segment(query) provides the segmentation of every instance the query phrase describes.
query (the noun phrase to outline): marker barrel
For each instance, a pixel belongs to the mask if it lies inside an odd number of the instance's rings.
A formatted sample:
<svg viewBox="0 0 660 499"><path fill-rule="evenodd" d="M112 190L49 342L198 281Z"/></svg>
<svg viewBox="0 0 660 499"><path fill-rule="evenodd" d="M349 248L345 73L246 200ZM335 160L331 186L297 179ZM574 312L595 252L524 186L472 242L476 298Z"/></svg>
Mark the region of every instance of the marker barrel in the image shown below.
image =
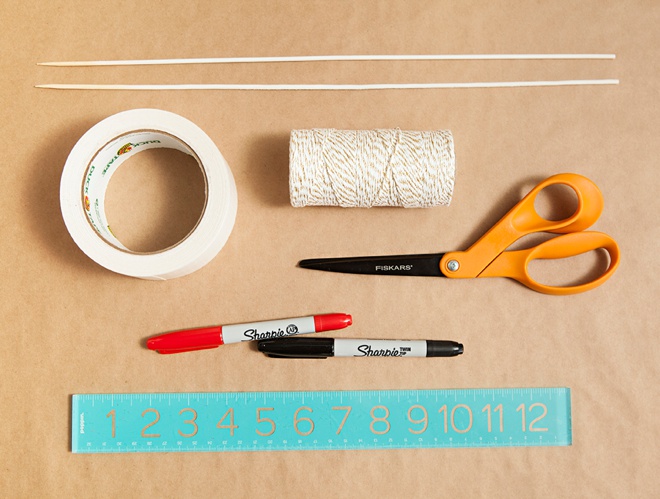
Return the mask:
<svg viewBox="0 0 660 499"><path fill-rule="evenodd" d="M263 340L268 340L304 334L340 329L344 328L352 324L352 317L347 314L324 314L313 316L264 321L224 326L215 326L177 331L157 336L148 340L147 347L162 354L168 354L215 348L221 345L246 341Z"/></svg>
<svg viewBox="0 0 660 499"><path fill-rule="evenodd" d="M276 358L313 358L342 357L449 357L463 354L463 345L454 341L438 340L375 340L353 339L311 338L284 338L282 339L266 339L259 342L258 349L267 355Z"/></svg>

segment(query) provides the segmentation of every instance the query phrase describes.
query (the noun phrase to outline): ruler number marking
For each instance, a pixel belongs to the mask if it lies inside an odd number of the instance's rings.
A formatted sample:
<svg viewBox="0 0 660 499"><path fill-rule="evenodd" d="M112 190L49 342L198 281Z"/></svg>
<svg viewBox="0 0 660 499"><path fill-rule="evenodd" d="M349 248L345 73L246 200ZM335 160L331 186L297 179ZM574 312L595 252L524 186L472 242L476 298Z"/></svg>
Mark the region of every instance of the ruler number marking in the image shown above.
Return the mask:
<svg viewBox="0 0 660 499"><path fill-rule="evenodd" d="M341 432L343 427L347 420L352 408L351 406L336 406L331 408L333 409L331 410L342 410L346 411L346 413L343 418L336 432L338 436Z"/></svg>
<svg viewBox="0 0 660 499"><path fill-rule="evenodd" d="M542 409L542 413L537 417L531 421L528 428L530 432L544 432L548 431L548 428L536 428L533 426L537 423L547 415L547 407L545 404L537 402L529 406L528 410L530 414L535 407L539 407ZM516 412L521 412L522 428L523 432L527 431L526 428L526 422L525 405L523 402L516 410Z"/></svg>
<svg viewBox="0 0 660 499"><path fill-rule="evenodd" d="M259 430L258 428L255 430L258 435L265 437L272 435L276 431L276 426L275 422L271 419L266 417L261 417L261 411L274 411L273 407L268 408L257 408L256 411L257 423L271 423L271 429L269 432L265 433Z"/></svg>
<svg viewBox="0 0 660 499"><path fill-rule="evenodd" d="M536 431L543 432L548 431L548 428L534 428L534 424L538 422L542 419L547 415L547 406L542 403L533 403L529 408L530 413L535 407L542 407L542 413L531 422L529 429L531 431Z"/></svg>
<svg viewBox="0 0 660 499"><path fill-rule="evenodd" d="M448 433L448 424L447 407L448 406L444 405L437 411L440 413L444 415L443 421L444 423L444 433Z"/></svg>
<svg viewBox="0 0 660 499"><path fill-rule="evenodd" d="M425 432L428 426L428 412L424 406L418 404L410 407L408 411L408 418L411 423L416 424L423 424L422 428L418 430L417 429L409 428L410 433L417 434L421 434ZM421 409L423 413L423 417L420 419L413 419L412 415L413 409Z"/></svg>
<svg viewBox="0 0 660 499"><path fill-rule="evenodd" d="M111 437L114 438L116 437L116 411L117 410L113 409L106 415L106 418L111 417L112 426L111 427Z"/></svg>
<svg viewBox="0 0 660 499"><path fill-rule="evenodd" d="M450 422L452 428L455 432L463 434L468 432L472 428L473 422L473 416L471 408L465 404L456 404L452 409L448 417L448 412L447 407L448 406L444 405L437 411L443 414L444 433L448 433L448 422ZM467 427L463 429L459 429L456 425L456 411L460 408L467 410L468 418L468 423Z"/></svg>
<svg viewBox="0 0 660 499"><path fill-rule="evenodd" d="M467 433L472 428L473 420L473 416L471 408L465 404L458 404L451 410L451 423L453 430L459 433ZM458 408L463 408L467 410L469 421L468 426L462 430L457 428L455 422L455 413Z"/></svg>
<svg viewBox="0 0 660 499"><path fill-rule="evenodd" d="M370 412L372 419L370 425L370 429L374 434L381 435L387 434L391 430L391 425L387 418L389 417L390 413L389 409L383 405L379 405L373 407ZM381 422L385 424L385 429L381 431L375 429L375 424ZM385 415L382 417L378 417L374 414L377 409L381 409L385 411Z"/></svg>
<svg viewBox="0 0 660 499"><path fill-rule="evenodd" d="M157 410L152 408L149 408L143 411L141 416L144 417L147 413L151 412L155 413L156 417L152 422L147 424L141 431L141 436L144 438L158 438L162 435L158 434L146 434L145 431L149 428L157 423L160 419L160 414Z"/></svg>
<svg viewBox="0 0 660 499"><path fill-rule="evenodd" d="M294 414L294 426L295 430L299 435L303 436L307 436L311 434L314 430L314 422L308 417L304 417L298 418L298 414L303 410L309 411L310 413L313 412L311 408L306 406L298 408ZM304 432L299 429L298 425L301 421L305 421L309 423L310 427L308 431Z"/></svg>
<svg viewBox="0 0 660 499"><path fill-rule="evenodd" d="M234 408L229 408L225 413L217 424L216 427L220 429L230 429L230 436L234 437L234 432L239 426L234 424ZM230 419L229 425L222 425L223 421L227 418L228 415Z"/></svg>
<svg viewBox="0 0 660 499"><path fill-rule="evenodd" d="M177 430L179 434L183 437L188 438L192 437L196 435L198 431L198 426L196 422L197 417L197 413L194 409L190 408L185 408L180 411L178 415L182 415L185 412L192 412L194 418L184 421L184 424L188 424L193 425L194 429L192 433L184 433L179 429Z"/></svg>
<svg viewBox="0 0 660 499"><path fill-rule="evenodd" d="M491 405L487 404L482 410L482 412L487 412L487 416L488 432L492 432L492 426ZM493 410L493 412L499 412L499 431L503 433L503 414L502 403L496 406Z"/></svg>

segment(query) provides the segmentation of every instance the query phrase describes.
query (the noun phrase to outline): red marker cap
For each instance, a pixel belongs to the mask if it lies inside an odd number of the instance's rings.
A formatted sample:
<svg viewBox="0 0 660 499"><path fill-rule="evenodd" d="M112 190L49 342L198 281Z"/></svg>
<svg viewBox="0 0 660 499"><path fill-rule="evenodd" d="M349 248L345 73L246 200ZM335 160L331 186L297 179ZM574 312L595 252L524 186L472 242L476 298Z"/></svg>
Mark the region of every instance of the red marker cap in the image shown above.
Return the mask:
<svg viewBox="0 0 660 499"><path fill-rule="evenodd" d="M222 333L222 326L208 327L177 331L161 335L151 338L147 341L147 347L151 350L155 350L162 354L168 354L199 350L216 348L223 344Z"/></svg>
<svg viewBox="0 0 660 499"><path fill-rule="evenodd" d="M315 332L319 332L342 329L352 325L352 316L348 314L338 313L333 314L314 315Z"/></svg>

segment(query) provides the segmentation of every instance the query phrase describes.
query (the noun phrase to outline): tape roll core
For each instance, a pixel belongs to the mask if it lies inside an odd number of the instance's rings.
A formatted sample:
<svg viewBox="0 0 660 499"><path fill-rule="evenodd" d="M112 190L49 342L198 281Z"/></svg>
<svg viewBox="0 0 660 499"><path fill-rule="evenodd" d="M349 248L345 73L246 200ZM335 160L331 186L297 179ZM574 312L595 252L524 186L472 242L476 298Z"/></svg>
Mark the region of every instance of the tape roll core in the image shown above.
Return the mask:
<svg viewBox="0 0 660 499"><path fill-rule="evenodd" d="M64 167L60 187L60 200L63 217L68 230L76 243L90 258L112 271L139 278L161 280L187 275L208 263L226 243L234 224L237 208L236 188L229 166L211 139L195 124L177 114L155 109L137 109L116 114L100 122L83 135L71 152ZM181 241L163 250L146 253L130 251L116 238L109 227L104 207L106 189L113 174L124 161L142 151L154 148L171 148L192 156L200 167L205 183L205 205L196 226Z"/></svg>

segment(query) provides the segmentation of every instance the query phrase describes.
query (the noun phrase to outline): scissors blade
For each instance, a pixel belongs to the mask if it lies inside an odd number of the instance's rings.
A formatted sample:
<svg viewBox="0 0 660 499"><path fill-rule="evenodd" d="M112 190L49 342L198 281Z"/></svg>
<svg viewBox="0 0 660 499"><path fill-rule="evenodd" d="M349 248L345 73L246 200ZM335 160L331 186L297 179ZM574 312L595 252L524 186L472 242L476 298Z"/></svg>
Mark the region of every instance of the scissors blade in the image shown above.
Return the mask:
<svg viewBox="0 0 660 499"><path fill-rule="evenodd" d="M385 275L426 276L445 277L440 270L439 263L444 254L438 253L434 254L375 256L309 259L300 261L298 265L304 268L334 272L358 274Z"/></svg>

